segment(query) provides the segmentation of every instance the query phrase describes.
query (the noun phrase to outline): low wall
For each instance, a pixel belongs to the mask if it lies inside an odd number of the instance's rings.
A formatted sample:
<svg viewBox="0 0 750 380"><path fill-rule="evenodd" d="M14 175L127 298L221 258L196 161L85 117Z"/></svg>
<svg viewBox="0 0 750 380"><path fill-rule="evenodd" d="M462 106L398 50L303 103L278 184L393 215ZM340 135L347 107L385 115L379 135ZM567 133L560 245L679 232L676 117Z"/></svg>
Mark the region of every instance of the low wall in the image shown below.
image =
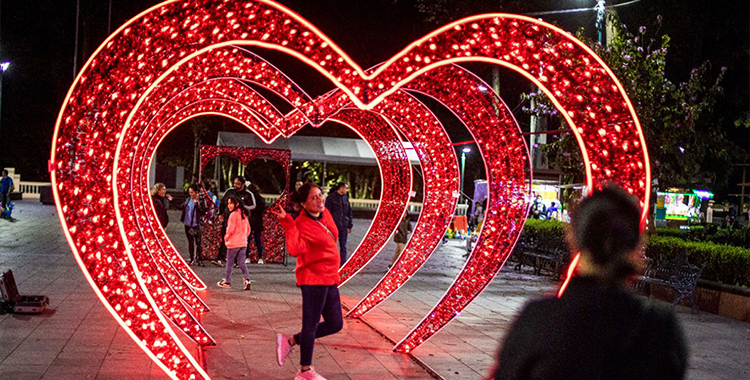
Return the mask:
<svg viewBox="0 0 750 380"><path fill-rule="evenodd" d="M746 322L750 322L750 290L707 281L700 281L699 286L696 290L696 303L701 311L716 314L733 319ZM651 295L656 298L669 302L674 301L674 290L669 287L651 284Z"/></svg>

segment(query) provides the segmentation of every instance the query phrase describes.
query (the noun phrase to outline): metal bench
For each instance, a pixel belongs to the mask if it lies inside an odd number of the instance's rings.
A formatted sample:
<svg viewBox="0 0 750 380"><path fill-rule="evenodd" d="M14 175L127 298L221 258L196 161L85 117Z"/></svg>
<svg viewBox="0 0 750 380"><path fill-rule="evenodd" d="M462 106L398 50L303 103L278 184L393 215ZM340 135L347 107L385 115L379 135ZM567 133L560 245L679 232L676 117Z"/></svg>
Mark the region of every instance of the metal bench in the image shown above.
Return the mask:
<svg viewBox="0 0 750 380"><path fill-rule="evenodd" d="M514 269L521 272L523 265L532 266L536 275L540 275L542 270L550 272L559 277L562 273L568 260L568 252L566 244L562 241L550 242L546 244L536 241L519 240L511 258L517 263Z"/></svg>
<svg viewBox="0 0 750 380"><path fill-rule="evenodd" d="M635 286L638 291L645 292L648 290L649 297L652 297L650 285L655 284L670 287L675 290L675 297L673 301L673 307L684 299L689 300L692 311L696 314L699 310L695 303L695 291L697 286L697 282L706 264L699 267L692 265L688 262L688 258L687 254L683 254L673 260L668 262L660 259L654 260L648 258L648 265L646 270L642 276L638 276Z"/></svg>

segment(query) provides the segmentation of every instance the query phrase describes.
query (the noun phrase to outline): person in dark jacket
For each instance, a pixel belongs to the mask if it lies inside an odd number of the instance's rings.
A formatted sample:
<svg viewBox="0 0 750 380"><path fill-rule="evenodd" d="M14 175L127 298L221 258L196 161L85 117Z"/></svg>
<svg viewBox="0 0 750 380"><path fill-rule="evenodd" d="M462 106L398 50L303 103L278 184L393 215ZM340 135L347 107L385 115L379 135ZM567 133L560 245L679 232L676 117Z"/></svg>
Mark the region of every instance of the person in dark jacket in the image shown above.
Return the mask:
<svg viewBox="0 0 750 380"><path fill-rule="evenodd" d="M262 233L264 229L263 217L265 212L265 201L261 194L258 186L253 183L247 188L253 196L256 207L252 211L250 220L251 230L251 235L250 239L254 239L258 254L258 264L264 264L263 255Z"/></svg>
<svg viewBox="0 0 750 380"><path fill-rule="evenodd" d="M295 183L295 187L293 192L287 197L287 203L285 209L286 212L291 215L294 220L300 213L302 208L299 203L294 201L297 192L301 187L305 183L299 179Z"/></svg>
<svg viewBox="0 0 750 380"><path fill-rule="evenodd" d="M338 230L339 251L341 258L340 264L343 266L347 258L347 238L353 227L353 223L352 212L348 196L349 186L345 183L341 182L331 189L325 203L325 207L330 211Z"/></svg>
<svg viewBox="0 0 750 380"><path fill-rule="evenodd" d="M245 178L242 176L237 176L233 182L233 187L225 192L220 202L220 209L219 218L222 223L222 227L221 236L225 236L227 220L226 217L228 214L227 201L230 197L235 196L243 202L244 206L244 211L248 217L251 216L251 211L256 207L253 195L247 189L245 185ZM222 240L217 256L217 259L210 262L213 264L221 267L226 259L226 246ZM249 239L248 241L248 248L249 246Z"/></svg>
<svg viewBox="0 0 750 380"><path fill-rule="evenodd" d="M394 241L396 244L396 250L389 265L389 269L394 263L403 250L408 240L408 235L412 232L412 228L407 214L405 214L397 228L397 229L394 235Z"/></svg>
<svg viewBox="0 0 750 380"><path fill-rule="evenodd" d="M190 265L203 265L202 249L201 242L201 227L202 221L207 209L205 201L200 195L201 189L198 184L191 184L188 190L189 197L178 207L182 210L180 221L184 224L186 237L189 245Z"/></svg>
<svg viewBox="0 0 750 380"><path fill-rule="evenodd" d="M510 329L502 347L494 375L495 380L538 379L552 380L559 379L643 379L675 380L684 378L688 354L680 325L671 311L647 304L633 294L626 285L626 278L634 274L640 260L640 209L635 198L621 189L608 187L596 192L584 200L575 208L567 238L572 252L581 252L580 260L573 278L560 297L537 300L527 304Z"/></svg>
<svg viewBox="0 0 750 380"><path fill-rule="evenodd" d="M173 198L167 192L166 186L162 183L156 183L151 190L152 202L158 219L162 227L166 230L169 220L167 211L169 208L169 203Z"/></svg>

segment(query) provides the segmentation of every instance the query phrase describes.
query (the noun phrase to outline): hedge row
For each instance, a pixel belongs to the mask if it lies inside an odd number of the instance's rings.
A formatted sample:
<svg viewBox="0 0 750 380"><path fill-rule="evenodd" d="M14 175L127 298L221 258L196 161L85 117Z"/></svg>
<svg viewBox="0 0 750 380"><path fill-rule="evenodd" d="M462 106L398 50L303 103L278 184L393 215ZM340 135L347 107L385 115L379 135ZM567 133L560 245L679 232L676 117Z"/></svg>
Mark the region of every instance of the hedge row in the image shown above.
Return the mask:
<svg viewBox="0 0 750 380"><path fill-rule="evenodd" d="M653 258L661 257L666 260L671 260L686 252L690 263L699 266L706 262L706 266L700 277L705 280L714 281L730 285L750 287L750 249L707 242L688 241L684 237L652 235L647 238L646 256ZM532 241L536 244L552 248L564 242L565 229L567 224L555 221L544 221L531 219L527 221L522 234L522 239Z"/></svg>
<svg viewBox="0 0 750 380"><path fill-rule="evenodd" d="M710 225L705 228L701 226L697 227L692 227L688 230L684 230L664 228L657 228L656 235L663 236L676 237L687 241L702 242L710 242L718 244L724 244L739 247L750 248L750 240L748 235L750 232L747 227L729 228L720 228L716 225Z"/></svg>

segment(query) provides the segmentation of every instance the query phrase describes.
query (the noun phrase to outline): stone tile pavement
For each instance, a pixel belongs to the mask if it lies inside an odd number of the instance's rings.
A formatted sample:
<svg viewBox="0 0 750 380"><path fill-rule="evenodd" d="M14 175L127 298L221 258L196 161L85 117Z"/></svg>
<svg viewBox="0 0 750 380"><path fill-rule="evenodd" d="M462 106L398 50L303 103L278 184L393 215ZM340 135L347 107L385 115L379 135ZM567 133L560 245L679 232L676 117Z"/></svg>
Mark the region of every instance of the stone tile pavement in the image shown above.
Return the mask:
<svg viewBox="0 0 750 380"><path fill-rule="evenodd" d="M52 302L47 313L38 316L0 315L0 379L163 379L167 378L119 327L96 298L77 266L63 237L54 207L41 205L33 201L19 201L14 212L15 221L0 220L0 270L13 269L22 294L47 294ZM275 331L294 332L301 325L301 296L294 284L293 259L290 265L251 265L249 269L254 282L252 291L219 289L215 284L223 274L223 269L214 266L198 267L196 271L210 287L202 295L213 311L203 315L203 323L220 345L205 351L207 371L215 379L292 379L295 372L298 350L281 369L274 363ZM319 371L330 379L428 379L432 377L406 355L391 353L392 341L398 341L411 330L441 297L463 265L461 243L451 242L438 249L422 270L404 287L361 321L346 318L344 332L320 340L316 347L314 362ZM485 292L444 329L411 354L444 379L486 379L498 346L515 314L528 299L554 291L556 285L549 277L539 277L505 268ZM750 378L750 325L706 313L695 315L678 306L677 312L686 333L691 352L689 379L729 379ZM352 307L382 276L396 244L390 243L382 254L341 289L344 306ZM186 243L177 213L172 213L168 233L179 250L185 253ZM358 220L350 240L350 253L370 225L368 220Z"/></svg>

